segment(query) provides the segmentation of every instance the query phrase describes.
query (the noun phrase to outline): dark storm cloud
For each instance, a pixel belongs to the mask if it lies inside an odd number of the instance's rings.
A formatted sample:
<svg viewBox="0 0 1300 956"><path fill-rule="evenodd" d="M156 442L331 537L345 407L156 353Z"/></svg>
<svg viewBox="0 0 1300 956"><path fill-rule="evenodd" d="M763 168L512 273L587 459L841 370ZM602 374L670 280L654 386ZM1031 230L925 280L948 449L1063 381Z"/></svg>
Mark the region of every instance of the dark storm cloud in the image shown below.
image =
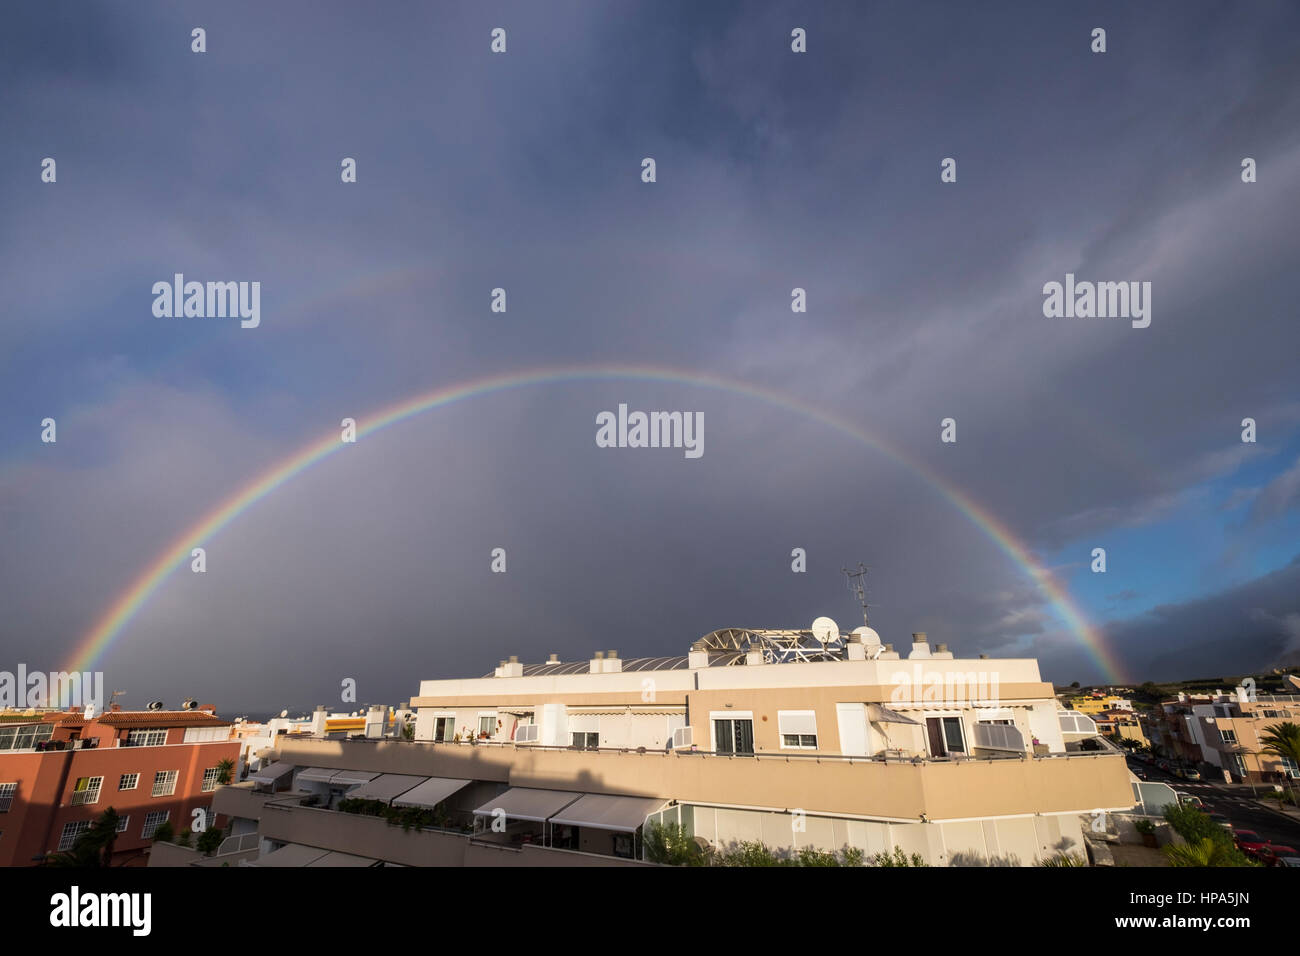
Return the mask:
<svg viewBox="0 0 1300 956"><path fill-rule="evenodd" d="M1112 640L1127 660L1134 661L1137 672L1157 681L1235 675L1300 663L1300 555L1285 567L1236 587L1198 600L1159 606L1140 616L1112 625L1109 630Z"/></svg>
<svg viewBox="0 0 1300 956"><path fill-rule="evenodd" d="M1117 528L1148 529L1204 502L1204 484L1256 464L1295 431L1292 197L1300 191L1300 119L1292 8L1276 3L1233 18L1213 6L1116 4L1087 11L782 5L531 3L454 8L409 3L368 10L321 4L16 8L2 37L1 240L13 319L0 324L0 525L5 651L29 660L71 645L168 541L236 489L304 443L415 392L508 369L571 362L658 363L750 381L829 409L893 443L987 506L1031 547L1047 552ZM208 574L174 573L112 652L109 679L148 696L209 695L224 707L328 702L342 676L357 676L372 700L409 697L418 678L483 673L502 655L674 654L715 626L804 626L819 612L857 623L839 566L871 562L875 624L899 646L917 629L964 652L1041 653L1046 671L1098 676L1032 580L908 466L789 411L686 386L599 383L480 398L363 440L275 493L214 540ZM594 415L618 405L705 410L707 451L700 462L595 449ZM149 286L179 270L199 279L261 279L264 321L257 331L151 318ZM1069 271L1090 279L1150 279L1155 288L1152 326L1043 318L1041 287ZM1280 515L1295 498L1286 472L1262 476L1254 513ZM33 421L59 415L59 445L33 448ZM1094 18L1109 24L1111 53L1086 52ZM1243 415L1268 423L1259 447L1237 441ZM42 156L59 157L59 184L37 189ZM488 54L488 29L509 28L509 54ZM789 28L807 26L810 54L789 54ZM490 547L509 550L508 574L486 573ZM959 418L958 445L939 445L938 421ZM208 28L208 54L189 53L189 28ZM1243 155L1260 160L1260 183L1239 182ZM958 158L958 184L938 183L942 157ZM1151 662L1144 639L1120 641L1123 655ZM358 159L358 183L338 183L341 157ZM809 573L790 573L790 548L808 548ZM641 157L658 159L659 182L639 183ZM509 313L489 313L488 292L506 287ZM809 313L790 312L792 287L808 289Z"/></svg>

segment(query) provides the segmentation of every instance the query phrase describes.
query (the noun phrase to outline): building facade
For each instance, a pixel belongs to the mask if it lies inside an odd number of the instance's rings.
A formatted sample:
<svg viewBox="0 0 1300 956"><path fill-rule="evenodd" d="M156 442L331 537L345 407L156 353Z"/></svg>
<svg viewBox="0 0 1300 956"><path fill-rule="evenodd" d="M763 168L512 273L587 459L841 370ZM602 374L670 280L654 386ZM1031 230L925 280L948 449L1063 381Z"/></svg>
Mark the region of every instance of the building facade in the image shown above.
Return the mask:
<svg viewBox="0 0 1300 956"><path fill-rule="evenodd" d="M164 711L124 711L116 707L98 717L87 711L36 711L0 713L0 867L38 864L47 854L71 849L77 839L110 806L120 815L112 862L116 865L144 865L157 827L167 821L177 833L194 827L196 808L207 814L205 822L215 822L210 812L222 759L238 761L239 743L230 740L230 724L208 710Z"/></svg>
<svg viewBox="0 0 1300 956"><path fill-rule="evenodd" d="M238 787L221 788L215 808L232 819L231 840L249 865L328 865L329 854L342 854L356 865L499 865L605 861L636 865L647 823L674 823L717 852L755 839L778 851L802 849L916 854L932 865L1007 863L1029 865L1063 851L1082 853L1082 826L1102 813L1132 809L1134 796L1123 757L1113 751L1078 752L1063 732L1055 697L1032 659L961 659L917 633L905 658L864 627L853 633L727 629L701 638L684 657L622 659L612 651L581 661L524 664L508 659L483 678L423 681L414 699L414 738L334 739L286 734L276 743L277 761Z"/></svg>

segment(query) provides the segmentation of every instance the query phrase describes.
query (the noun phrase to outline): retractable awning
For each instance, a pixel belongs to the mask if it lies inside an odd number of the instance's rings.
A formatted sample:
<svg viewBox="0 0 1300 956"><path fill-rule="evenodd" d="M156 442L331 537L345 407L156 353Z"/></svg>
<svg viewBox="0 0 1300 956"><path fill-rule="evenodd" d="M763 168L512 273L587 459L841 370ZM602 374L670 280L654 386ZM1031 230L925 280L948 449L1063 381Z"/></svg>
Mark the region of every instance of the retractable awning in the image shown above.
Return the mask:
<svg viewBox="0 0 1300 956"><path fill-rule="evenodd" d="M429 779L428 777L398 774L381 774L350 793L349 798L377 800L387 803Z"/></svg>
<svg viewBox="0 0 1300 956"><path fill-rule="evenodd" d="M393 800L393 806L401 807L406 806L432 809L444 800L468 785L472 781L465 779L431 777Z"/></svg>
<svg viewBox="0 0 1300 956"><path fill-rule="evenodd" d="M337 851L327 853L323 856L308 863L306 867L375 867L378 861L372 858L367 858Z"/></svg>
<svg viewBox="0 0 1300 956"><path fill-rule="evenodd" d="M376 773L348 770L343 770L335 773L329 782L333 786L346 785L361 785L371 781L380 775Z"/></svg>
<svg viewBox="0 0 1300 956"><path fill-rule="evenodd" d="M307 768L298 775L298 780L329 784L336 786L359 785L370 781L380 774L361 771L331 769L327 768Z"/></svg>
<svg viewBox="0 0 1300 956"><path fill-rule="evenodd" d="M870 721L881 723L896 723L920 726L919 722L912 719L898 712L879 704L871 703L868 707L868 717Z"/></svg>
<svg viewBox="0 0 1300 956"><path fill-rule="evenodd" d="M521 820L535 822L544 822L584 795L576 792L546 790L527 788L511 788L473 811L476 816L492 816L500 812L509 820Z"/></svg>
<svg viewBox="0 0 1300 956"><path fill-rule="evenodd" d="M248 861L250 866L265 867L304 867L326 855L330 852L324 849L291 843L253 861Z"/></svg>
<svg viewBox="0 0 1300 956"><path fill-rule="evenodd" d="M272 784L279 780L294 769L295 764L280 762L263 768L255 773L251 774L248 779L257 783Z"/></svg>
<svg viewBox="0 0 1300 956"><path fill-rule="evenodd" d="M306 768L299 773L297 777L298 781L305 781L323 783L328 784L337 771L332 769L322 768Z"/></svg>
<svg viewBox="0 0 1300 956"><path fill-rule="evenodd" d="M642 825L648 815L661 809L669 802L662 798L587 794L551 818L551 823L628 832L634 831Z"/></svg>

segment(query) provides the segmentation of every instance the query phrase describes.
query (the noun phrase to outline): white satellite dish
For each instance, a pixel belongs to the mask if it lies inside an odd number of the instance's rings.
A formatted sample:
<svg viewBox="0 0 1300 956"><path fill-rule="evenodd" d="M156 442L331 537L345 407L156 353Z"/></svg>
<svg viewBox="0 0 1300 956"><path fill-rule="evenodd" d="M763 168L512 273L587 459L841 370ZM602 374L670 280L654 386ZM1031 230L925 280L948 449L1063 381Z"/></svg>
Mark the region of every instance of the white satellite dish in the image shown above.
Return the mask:
<svg viewBox="0 0 1300 956"><path fill-rule="evenodd" d="M866 626L862 626L854 629L852 633L860 638L860 643L867 646L873 646L881 644L880 635L872 628Z"/></svg>
<svg viewBox="0 0 1300 956"><path fill-rule="evenodd" d="M288 710L287 712L287 709L281 711L280 716L282 718L287 718Z"/></svg>
<svg viewBox="0 0 1300 956"><path fill-rule="evenodd" d="M820 643L825 644L838 639L840 632L837 623L831 618L822 616L815 619L810 629Z"/></svg>

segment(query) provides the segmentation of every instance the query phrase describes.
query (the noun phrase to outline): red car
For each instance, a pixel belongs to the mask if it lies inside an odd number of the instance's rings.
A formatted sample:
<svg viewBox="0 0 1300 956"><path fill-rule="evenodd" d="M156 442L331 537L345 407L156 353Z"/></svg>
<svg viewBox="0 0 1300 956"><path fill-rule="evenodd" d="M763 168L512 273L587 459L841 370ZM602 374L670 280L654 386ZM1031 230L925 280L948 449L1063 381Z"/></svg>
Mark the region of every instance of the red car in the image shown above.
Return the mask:
<svg viewBox="0 0 1300 956"><path fill-rule="evenodd" d="M1267 866L1277 866L1282 858L1299 856L1294 848L1288 846L1272 844L1266 844L1252 854L1262 863Z"/></svg>
<svg viewBox="0 0 1300 956"><path fill-rule="evenodd" d="M1249 855L1254 855L1267 844L1256 831L1245 829L1233 829L1233 841L1238 848Z"/></svg>

